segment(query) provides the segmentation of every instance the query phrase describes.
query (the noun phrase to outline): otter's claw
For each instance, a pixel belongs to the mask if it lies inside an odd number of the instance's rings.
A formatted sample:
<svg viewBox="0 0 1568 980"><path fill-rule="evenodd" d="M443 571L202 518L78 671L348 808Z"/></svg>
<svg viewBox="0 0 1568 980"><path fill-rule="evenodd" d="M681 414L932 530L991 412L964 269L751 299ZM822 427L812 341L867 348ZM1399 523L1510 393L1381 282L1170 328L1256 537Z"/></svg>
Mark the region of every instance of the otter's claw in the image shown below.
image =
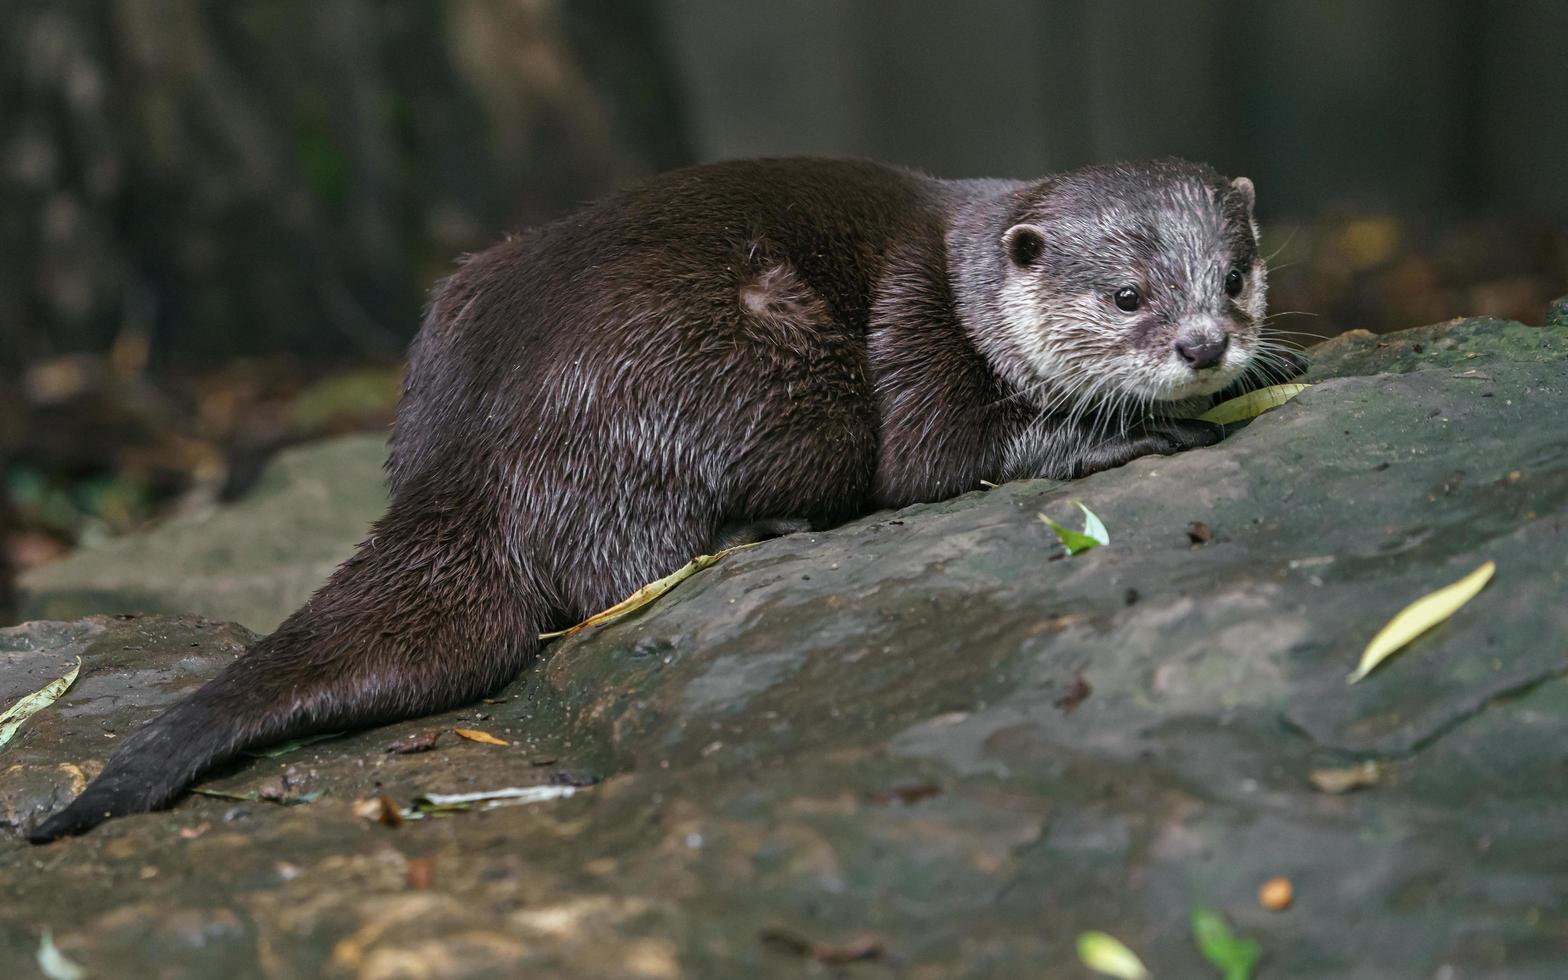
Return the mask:
<svg viewBox="0 0 1568 980"><path fill-rule="evenodd" d="M1194 419L1156 419L1147 420L1119 439L1099 445L1086 452L1076 476L1082 476L1123 465L1143 455L1170 455L1184 450L1217 444L1224 435L1221 427Z"/></svg>

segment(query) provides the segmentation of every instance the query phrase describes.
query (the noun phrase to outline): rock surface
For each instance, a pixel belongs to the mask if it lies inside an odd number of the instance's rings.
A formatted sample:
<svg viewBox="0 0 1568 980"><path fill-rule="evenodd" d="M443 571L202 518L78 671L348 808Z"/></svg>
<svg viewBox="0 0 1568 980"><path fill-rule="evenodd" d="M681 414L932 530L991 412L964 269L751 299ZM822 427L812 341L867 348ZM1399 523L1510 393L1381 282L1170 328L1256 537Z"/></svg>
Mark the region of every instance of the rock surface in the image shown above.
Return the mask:
<svg viewBox="0 0 1568 980"><path fill-rule="evenodd" d="M261 632L269 632L312 593L336 565L350 555L387 504L381 468L385 455L384 438L359 435L287 450L279 454L247 497L230 506L207 506L173 518L151 531L128 535L101 546L80 549L60 561L34 569L20 577L20 607L24 619L68 619L100 613L196 613L213 619L234 621Z"/></svg>
<svg viewBox="0 0 1568 980"><path fill-rule="evenodd" d="M1121 938L1161 977L1213 977L1188 935L1192 906L1212 906L1264 950L1258 978L1558 977L1568 956L1568 764L1568 327L1462 321L1386 337L1350 336L1320 350L1312 389L1209 449L1142 461L1065 486L1022 482L736 553L632 619L564 641L492 703L255 759L203 784L257 801L190 796L172 811L114 821L86 837L38 849L0 837L0 976L28 976L45 927L63 954L99 976L1078 977L1075 937L1096 928ZM0 703L9 703L84 659L79 684L0 751L0 821L23 825L76 790L122 734L237 653L247 633L187 617L36 623L0 633ZM1354 687L1344 683L1366 641L1399 607L1492 559L1498 575L1477 599ZM541 785L579 787L566 799L384 824L355 815L355 799ZM1071 522L1083 499L1109 526L1112 545L1063 560L1036 513ZM1377 784L1339 796L1314 789L1310 773L1377 762ZM1292 880L1295 904L1281 912L1259 907L1258 886L1277 875ZM441 729L432 751L388 754L394 739ZM453 727L485 730L511 744L487 745L455 737ZM1208 524L1208 541L1194 545L1190 523Z"/></svg>

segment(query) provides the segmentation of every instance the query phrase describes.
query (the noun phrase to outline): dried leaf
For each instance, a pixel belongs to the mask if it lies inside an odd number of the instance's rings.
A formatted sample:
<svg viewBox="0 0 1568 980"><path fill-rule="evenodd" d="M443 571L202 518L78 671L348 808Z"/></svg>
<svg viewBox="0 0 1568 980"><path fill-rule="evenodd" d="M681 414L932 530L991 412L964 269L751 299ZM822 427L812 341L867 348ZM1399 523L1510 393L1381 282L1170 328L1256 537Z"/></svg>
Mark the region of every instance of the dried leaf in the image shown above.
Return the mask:
<svg viewBox="0 0 1568 980"><path fill-rule="evenodd" d="M760 542L751 542L732 547L710 555L699 555L673 573L641 587L627 598L567 629L540 634L539 639L550 639L569 636L590 627L608 625L650 604L698 571L711 566L733 552L757 546Z"/></svg>
<svg viewBox="0 0 1568 980"><path fill-rule="evenodd" d="M45 928L36 956L37 964L44 975L52 980L83 980L87 974L81 966L64 956L54 944L51 931Z"/></svg>
<svg viewBox="0 0 1568 980"><path fill-rule="evenodd" d="M580 787L569 785L538 785L456 794L427 793L415 798L413 808L401 812L405 818L414 818L427 813L455 812L544 802L569 797L577 793Z"/></svg>
<svg viewBox="0 0 1568 980"><path fill-rule="evenodd" d="M387 745L386 752L400 754L410 754L423 752L433 749L442 733L442 729L428 729L402 737Z"/></svg>
<svg viewBox="0 0 1568 980"><path fill-rule="evenodd" d="M356 801L353 805L353 812L358 817L390 827L400 826L404 821L402 811L388 795L382 794L376 797Z"/></svg>
<svg viewBox="0 0 1568 980"><path fill-rule="evenodd" d="M454 733L466 740L489 745L507 746L511 743L481 730L458 728L453 728Z"/></svg>
<svg viewBox="0 0 1568 980"><path fill-rule="evenodd" d="M74 666L63 676L51 682L40 689L20 699L0 714L0 747L4 747L14 736L24 722L34 714L58 700L77 679L82 664L79 656Z"/></svg>
<svg viewBox="0 0 1568 980"><path fill-rule="evenodd" d="M1388 657L1429 629L1444 622L1473 597L1489 582L1495 571L1495 562L1488 561L1457 582L1431 593L1405 607L1376 634L1363 653L1358 667L1347 679L1347 683L1354 684L1365 677Z"/></svg>
<svg viewBox="0 0 1568 980"><path fill-rule="evenodd" d="M434 882L434 858L430 856L419 856L408 859L405 880L407 887L413 890L429 890Z"/></svg>
<svg viewBox="0 0 1568 980"><path fill-rule="evenodd" d="M1322 792L1330 794L1341 794L1377 784L1381 777L1381 769L1376 761L1368 760L1358 765L1340 768L1325 768L1315 769L1310 772L1309 778L1315 788Z"/></svg>
<svg viewBox="0 0 1568 980"><path fill-rule="evenodd" d="M1311 384L1293 383L1272 386L1254 390L1215 406L1198 416L1198 420L1219 425L1228 425L1246 421L1284 404L1311 386Z"/></svg>
<svg viewBox="0 0 1568 980"><path fill-rule="evenodd" d="M1249 980L1260 954L1259 945L1254 941L1235 937L1222 917L1214 910L1195 906L1191 913L1191 925L1194 941L1204 958L1221 971L1224 980Z"/></svg>
<svg viewBox="0 0 1568 980"><path fill-rule="evenodd" d="M1101 519L1081 502L1073 501L1085 514L1085 523L1083 532L1074 531L1058 523L1042 513L1038 514L1039 519L1055 533L1070 555L1075 555L1099 546L1109 544L1109 535Z"/></svg>
<svg viewBox="0 0 1568 980"><path fill-rule="evenodd" d="M793 931L784 929L766 929L758 935L762 943L781 953L812 959L827 965L845 965L856 962L880 959L886 954L885 944L877 937L872 935L858 936L846 942L834 944L815 942Z"/></svg>
<svg viewBox="0 0 1568 980"><path fill-rule="evenodd" d="M1151 975L1138 956L1113 936L1099 931L1081 933L1077 941L1077 951L1083 964L1096 972L1123 980L1144 980Z"/></svg>
<svg viewBox="0 0 1568 980"><path fill-rule="evenodd" d="M245 802L268 802L284 806L294 806L312 803L325 795L325 790L316 790L295 796L289 796L258 791L250 791L242 793L203 787L194 787L190 792L207 797Z"/></svg>

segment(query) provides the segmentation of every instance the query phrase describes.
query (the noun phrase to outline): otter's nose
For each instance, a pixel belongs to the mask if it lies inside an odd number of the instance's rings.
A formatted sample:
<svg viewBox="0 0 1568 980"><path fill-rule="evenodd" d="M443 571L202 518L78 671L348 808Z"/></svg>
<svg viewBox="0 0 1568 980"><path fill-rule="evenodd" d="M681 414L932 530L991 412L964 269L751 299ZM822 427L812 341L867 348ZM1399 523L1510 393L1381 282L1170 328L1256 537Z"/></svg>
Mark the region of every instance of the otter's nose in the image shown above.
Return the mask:
<svg viewBox="0 0 1568 980"><path fill-rule="evenodd" d="M1206 338L1184 339L1176 341L1175 348L1180 357L1195 370L1207 369L1219 365L1228 347L1229 339L1228 335L1222 335L1217 341Z"/></svg>

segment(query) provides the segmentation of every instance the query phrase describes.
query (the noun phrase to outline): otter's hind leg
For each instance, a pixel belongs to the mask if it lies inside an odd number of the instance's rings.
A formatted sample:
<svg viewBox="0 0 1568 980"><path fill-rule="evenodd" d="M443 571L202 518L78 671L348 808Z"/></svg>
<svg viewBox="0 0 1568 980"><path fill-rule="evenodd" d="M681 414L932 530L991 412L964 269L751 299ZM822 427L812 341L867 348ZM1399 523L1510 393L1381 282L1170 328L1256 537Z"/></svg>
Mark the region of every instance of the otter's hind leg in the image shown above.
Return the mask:
<svg viewBox="0 0 1568 980"><path fill-rule="evenodd" d="M404 489L358 553L345 562L307 604L201 688L131 734L79 797L28 834L33 843L81 833L110 817L167 807L198 775L248 749L302 735L360 728L435 712L467 703L509 682L539 647L538 633L551 619L536 580L503 547L488 501L474 497L456 499L442 489L425 494Z"/></svg>

